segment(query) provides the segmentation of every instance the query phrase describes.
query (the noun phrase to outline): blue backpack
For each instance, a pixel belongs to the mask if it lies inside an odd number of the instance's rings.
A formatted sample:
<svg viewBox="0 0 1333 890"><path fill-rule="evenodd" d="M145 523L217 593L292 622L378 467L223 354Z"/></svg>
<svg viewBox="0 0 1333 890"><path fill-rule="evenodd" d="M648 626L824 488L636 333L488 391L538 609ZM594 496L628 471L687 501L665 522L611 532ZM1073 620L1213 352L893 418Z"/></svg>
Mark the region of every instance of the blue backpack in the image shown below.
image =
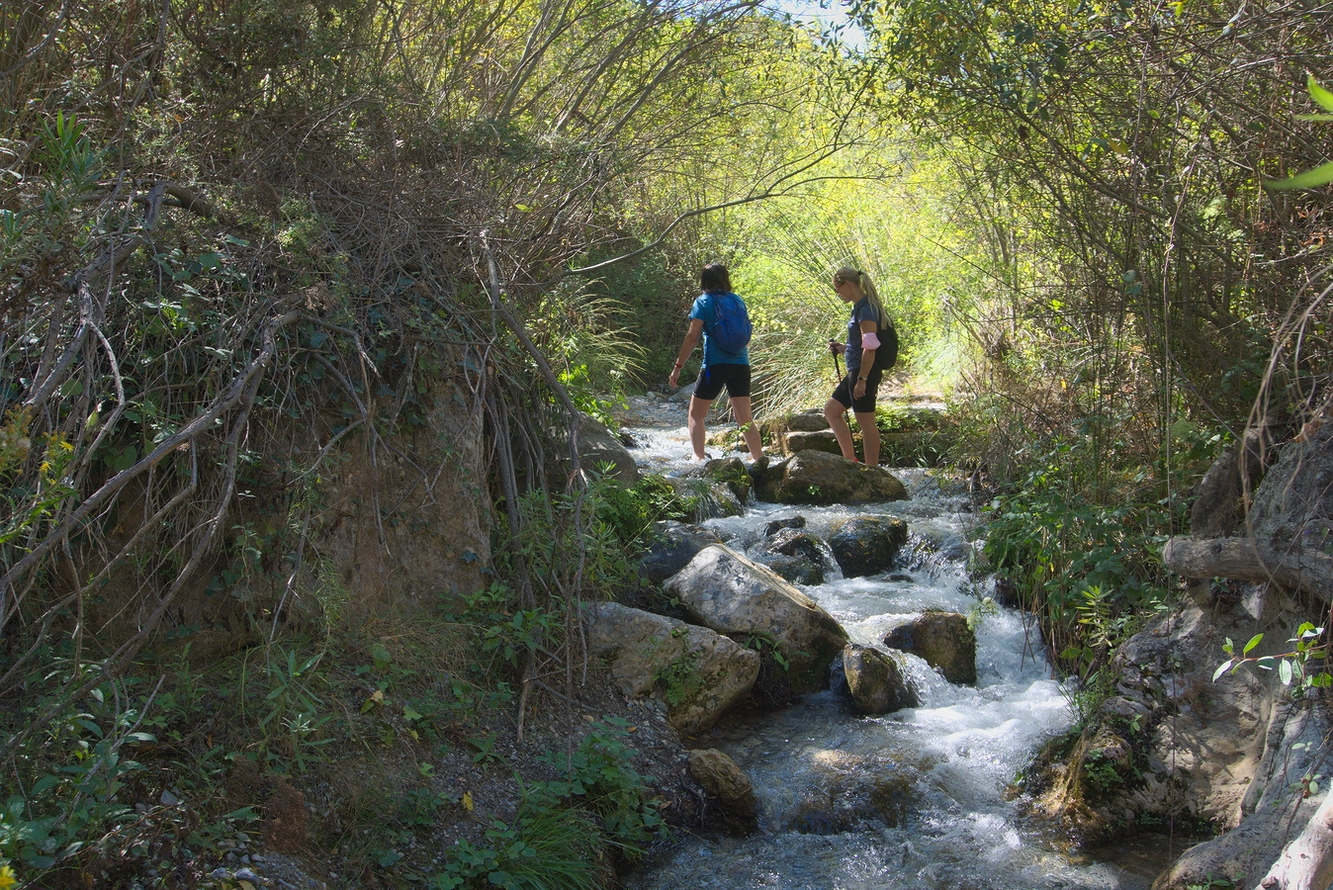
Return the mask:
<svg viewBox="0 0 1333 890"><path fill-rule="evenodd" d="M722 353L732 356L737 355L748 346L752 333L752 327L744 304L737 295L730 293L712 293L715 319L707 330L713 346Z"/></svg>

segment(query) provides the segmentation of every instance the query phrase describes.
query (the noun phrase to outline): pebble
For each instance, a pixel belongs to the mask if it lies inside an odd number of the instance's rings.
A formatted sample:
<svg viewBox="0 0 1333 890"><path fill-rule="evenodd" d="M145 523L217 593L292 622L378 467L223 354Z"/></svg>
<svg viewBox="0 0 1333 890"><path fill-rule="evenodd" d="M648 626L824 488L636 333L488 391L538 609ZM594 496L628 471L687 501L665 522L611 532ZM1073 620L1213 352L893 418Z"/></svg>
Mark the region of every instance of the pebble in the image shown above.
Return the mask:
<svg viewBox="0 0 1333 890"><path fill-rule="evenodd" d="M235 879L249 881L256 884L260 882L259 875L247 866L237 870L235 874Z"/></svg>

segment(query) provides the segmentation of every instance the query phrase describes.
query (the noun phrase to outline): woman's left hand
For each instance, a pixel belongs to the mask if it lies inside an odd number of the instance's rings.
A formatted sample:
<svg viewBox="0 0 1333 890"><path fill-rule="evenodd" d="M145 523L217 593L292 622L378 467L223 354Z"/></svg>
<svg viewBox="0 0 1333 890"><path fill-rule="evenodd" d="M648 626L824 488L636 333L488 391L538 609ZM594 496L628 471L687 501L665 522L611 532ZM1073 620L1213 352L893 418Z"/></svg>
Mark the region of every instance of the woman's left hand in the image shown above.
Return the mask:
<svg viewBox="0 0 1333 890"><path fill-rule="evenodd" d="M853 397L858 399L863 397L868 383L863 379L858 379L854 382L853 393Z"/></svg>

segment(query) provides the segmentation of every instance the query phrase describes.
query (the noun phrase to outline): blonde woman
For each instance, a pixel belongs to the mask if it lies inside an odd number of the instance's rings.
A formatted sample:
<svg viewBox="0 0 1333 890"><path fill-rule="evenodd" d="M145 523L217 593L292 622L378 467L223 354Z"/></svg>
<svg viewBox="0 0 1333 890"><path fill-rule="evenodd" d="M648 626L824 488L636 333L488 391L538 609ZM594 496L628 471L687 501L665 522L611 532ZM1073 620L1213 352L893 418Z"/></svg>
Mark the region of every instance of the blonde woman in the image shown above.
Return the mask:
<svg viewBox="0 0 1333 890"><path fill-rule="evenodd" d="M865 463L869 466L879 465L880 435L874 419L877 391L883 375L896 362L897 338L869 275L852 267L842 267L833 275L834 290L844 302L852 304L846 344L830 340L829 347L834 354L844 354L847 374L839 383L824 407L824 415L834 433L843 456L850 460L857 461L851 431L844 415L851 408L861 432Z"/></svg>

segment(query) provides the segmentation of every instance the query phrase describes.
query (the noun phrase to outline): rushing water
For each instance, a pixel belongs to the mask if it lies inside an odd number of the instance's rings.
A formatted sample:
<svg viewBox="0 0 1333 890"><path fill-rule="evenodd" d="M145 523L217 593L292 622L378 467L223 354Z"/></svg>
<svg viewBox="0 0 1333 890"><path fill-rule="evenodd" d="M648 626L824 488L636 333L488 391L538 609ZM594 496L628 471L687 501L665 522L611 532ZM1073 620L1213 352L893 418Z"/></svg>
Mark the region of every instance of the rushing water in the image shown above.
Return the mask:
<svg viewBox="0 0 1333 890"><path fill-rule="evenodd" d="M725 750L752 778L760 805L758 830L747 837L687 837L629 877L631 890L689 890L693 888L837 890L1073 888L1143 890L1162 863L1157 855L1101 862L1067 855L1042 823L1022 815L1011 784L1042 742L1067 728L1072 717L1059 683L1050 674L1036 634L1017 611L980 607L978 589L965 573L976 521L965 496L943 490L928 471L896 471L912 496L906 501L866 507L795 507L751 502L745 515L705 522L743 554L762 546L764 525L776 518L804 515L808 532L825 539L831 523L856 515L893 515L908 521L911 540L893 573L845 580L831 562L827 583L801 588L842 624L854 642L876 644L892 624L932 607L977 615L977 686L952 686L915 656L908 656L909 672L920 694L922 706L875 718L855 716L833 691L809 696L791 707L733 718L689 744ZM654 473L680 472L690 451L683 426L630 427L637 442L636 459Z"/></svg>

